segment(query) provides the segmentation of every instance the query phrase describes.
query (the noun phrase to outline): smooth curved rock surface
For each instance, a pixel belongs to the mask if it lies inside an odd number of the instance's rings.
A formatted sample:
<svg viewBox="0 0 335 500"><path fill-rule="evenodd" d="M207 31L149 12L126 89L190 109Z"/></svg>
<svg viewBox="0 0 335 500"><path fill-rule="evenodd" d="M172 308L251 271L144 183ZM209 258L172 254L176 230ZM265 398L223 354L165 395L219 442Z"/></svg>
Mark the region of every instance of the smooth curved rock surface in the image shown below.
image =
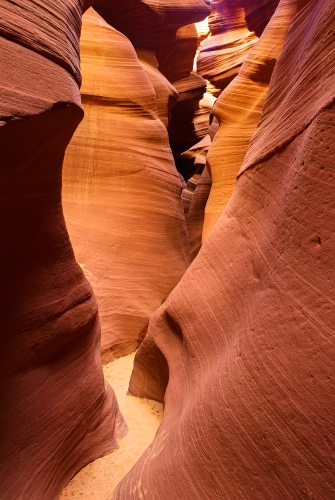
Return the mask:
<svg viewBox="0 0 335 500"><path fill-rule="evenodd" d="M178 93L176 89L169 81L159 70L159 65L155 53L151 51L138 49L136 52L137 56L145 71L154 89L156 96L156 105L159 118L167 129L170 121L171 112L177 101L178 97Z"/></svg>
<svg viewBox="0 0 335 500"><path fill-rule="evenodd" d="M110 24L116 29L125 34L135 47L155 51L175 41L175 36L176 32L180 27L203 20L210 13L210 8L205 0L161 0L115 0L111 1L101 0L94 0L94 9Z"/></svg>
<svg viewBox="0 0 335 500"><path fill-rule="evenodd" d="M36 27L36 43L31 50L13 34L13 40L0 36L0 142L1 156L0 160L1 258L1 290L0 299L1 347L3 355L0 371L0 442L0 497L5 500L56 500L61 490L81 467L117 447L117 439L124 435L126 427L119 412L113 391L104 381L100 359L100 328L96 301L91 288L75 260L63 217L61 198L62 166L65 149L83 115L75 71L71 73L61 64L56 64L52 53L57 47L44 38L50 53L39 54L39 31ZM73 35L72 8L76 7L76 24L80 26L82 2L64 2L53 10L45 2L8 4L6 21L11 20L10 10L20 4L23 9L16 25L19 32L28 33L27 17L32 7L42 26L49 26L61 37ZM60 10L69 21L68 30L58 34L57 20ZM70 56L72 67L79 68L79 61ZM48 15L44 18L43 3Z"/></svg>
<svg viewBox="0 0 335 500"><path fill-rule="evenodd" d="M249 143L255 131L263 109L274 67L283 47L289 27L297 9L296 0L284 0L280 4L261 38L250 53L241 68L238 75L219 97L215 104L214 113L220 125L207 154L207 165L212 177L212 187L206 207L206 212L203 230L203 241L221 215L231 196L236 182L236 178L248 148Z"/></svg>
<svg viewBox="0 0 335 500"><path fill-rule="evenodd" d="M163 399L166 385L164 417L154 443L120 484L114 498L118 500L136 500L145 496L146 500L219 499L276 500L280 498L317 499L333 498L335 494L333 447L335 432L332 416L334 412L334 289L333 285L335 236L332 229L335 209L333 160L335 155L335 87L333 67L324 63L334 59L335 6L326 0L309 1L294 18L282 53L275 68L262 121L254 137L230 203L186 274L164 304L152 317L149 332L137 355L130 389L133 394ZM277 123L276 136L269 135Z"/></svg>
<svg viewBox="0 0 335 500"><path fill-rule="evenodd" d="M254 31L259 38L261 36L265 28L275 11L280 1L281 0L240 0L241 3L245 11L245 19L249 30Z"/></svg>
<svg viewBox="0 0 335 500"><path fill-rule="evenodd" d="M176 32L175 40L170 44L164 44L157 52L157 58L159 62L159 68L160 70L170 82L174 83L185 79L194 70L194 59L198 45L198 34L194 23L180 27Z"/></svg>
<svg viewBox="0 0 335 500"><path fill-rule="evenodd" d="M319 0L315 3L311 0L297 0L298 13L294 21L294 28L289 29L300 38L298 51L294 43L286 43L282 52L280 63L276 65L273 76L276 83L271 85L260 121L249 147L243 164L239 173L251 167L259 161L268 157L278 150L283 148L293 138L301 134L303 130L309 126L321 110L329 106L334 101L335 76L332 64L325 64L334 58L334 48L332 26L335 15L333 5L324 0ZM296 72L294 84L290 78L282 78L279 84L280 75L286 72L291 75ZM282 117L276 122L272 118L275 112L277 117ZM306 36L306 25L308 25L308 36ZM278 126L280 122L280 134L278 134ZM301 54L305 54L303 60ZM292 39L294 34L290 33Z"/></svg>
<svg viewBox="0 0 335 500"><path fill-rule="evenodd" d="M245 13L240 1L220 0L211 2L212 11L209 20L209 24L211 35L200 44L200 51L197 57L197 72L218 89L224 90L227 86L237 75L242 64L253 47L258 40L257 36L252 32L248 30L244 17Z"/></svg>
<svg viewBox="0 0 335 500"><path fill-rule="evenodd" d="M196 29L198 36L198 49L199 47L201 42L205 39L210 35L210 31L208 23L208 17L204 19L204 20L197 23L195 23Z"/></svg>
<svg viewBox="0 0 335 500"><path fill-rule="evenodd" d="M64 165L63 199L66 221L77 260L83 267L96 293L102 326L102 360L107 362L118 356L134 352L145 336L150 315L158 308L181 278L189 263L189 243L181 199L181 181L175 167L169 145L167 131L157 114L156 95L147 75L137 58L136 53L128 39L105 22L91 9L84 17L81 42L81 62L83 77L82 96L85 118L78 128L67 150Z"/></svg>
<svg viewBox="0 0 335 500"><path fill-rule="evenodd" d="M190 242L190 256L193 261L200 250L202 243L202 236L205 213L206 206L210 192L212 183L211 177L206 166L206 160L208 151L211 146L211 143L218 129L218 123L214 116L212 123L208 129L208 134L197 144L181 155L189 159L193 159L194 167L196 174L188 180L186 188L182 191L182 197L186 219Z"/></svg>
<svg viewBox="0 0 335 500"><path fill-rule="evenodd" d="M207 134L209 109L203 98L206 90L206 81L193 70L194 61L198 45L198 35L194 23L177 29L176 38L175 43L162 47L157 53L157 58L159 62L159 69L177 89L179 96L176 104L171 112L171 120L169 124L169 138L171 147L178 169L185 177L189 177L187 161L186 164L181 157L182 153L202 139Z"/></svg>
<svg viewBox="0 0 335 500"><path fill-rule="evenodd" d="M179 95L177 103L171 113L171 119L169 127L169 135L171 148L176 159L180 158L183 152L197 143L207 134L208 128L208 118L211 109L203 99L206 89L206 84L205 80L194 72L191 72L187 77L174 83Z"/></svg>
<svg viewBox="0 0 335 500"><path fill-rule="evenodd" d="M197 181L194 191L189 204L189 207L186 218L190 241L190 256L193 261L198 254L202 244L202 236L206 204L211 190L212 180L206 167L204 169Z"/></svg>
<svg viewBox="0 0 335 500"><path fill-rule="evenodd" d="M42 55L68 70L79 84L81 80L79 56L79 42L82 13L94 0L69 0L49 6L45 0L15 0L15 2L9 1L0 5L0 36L13 41L37 53Z"/></svg>

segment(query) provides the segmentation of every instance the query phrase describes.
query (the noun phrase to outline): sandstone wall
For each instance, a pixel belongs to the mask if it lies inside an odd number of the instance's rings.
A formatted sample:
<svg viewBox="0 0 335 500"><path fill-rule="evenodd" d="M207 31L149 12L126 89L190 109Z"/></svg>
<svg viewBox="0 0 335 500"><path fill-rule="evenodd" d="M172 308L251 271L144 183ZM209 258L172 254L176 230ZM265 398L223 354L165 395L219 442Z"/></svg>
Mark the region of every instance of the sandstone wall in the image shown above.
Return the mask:
<svg viewBox="0 0 335 500"><path fill-rule="evenodd" d="M198 36L194 23L186 26L179 28L176 34L176 39L174 43L163 47L157 52L157 57L159 61L159 69L177 89L179 95L176 104L171 111L171 119L168 130L170 143L178 169L186 178L189 174L187 162L183 161L182 153L199 141L206 135L208 126L208 107L202 106L201 101L206 89L206 83L204 79L194 71L194 59L196 55L198 43Z"/></svg>
<svg viewBox="0 0 335 500"><path fill-rule="evenodd" d="M258 0L240 0L243 7L245 11L245 19L249 29L253 31L260 37L264 30L269 20L275 11L279 3L279 0L262 0L261 2Z"/></svg>
<svg viewBox="0 0 335 500"><path fill-rule="evenodd" d="M212 180L212 187L206 207L203 231L204 240L214 225L220 217L232 194L236 181L236 177L241 166L251 138L256 129L263 109L274 67L280 54L292 19L296 12L296 0L288 0L281 3L259 41L254 47L243 64L238 75L222 93L215 104L214 114L219 123L219 128L208 151L207 164Z"/></svg>
<svg viewBox="0 0 335 500"><path fill-rule="evenodd" d="M217 0L211 2L212 11L209 20L209 24L211 35L201 43L200 50L197 59L197 72L210 82L215 87L222 90L236 77L242 64L250 51L258 40L257 36L252 32L248 30L244 17L245 13L240 0L232 2L229 0Z"/></svg>
<svg viewBox="0 0 335 500"><path fill-rule="evenodd" d="M137 355L130 390L135 394L154 397L165 402L163 421L153 444L119 486L115 496L116 500L151 499L225 499L332 498L335 493L333 451L332 446L335 436L333 421L335 385L333 380L334 330L333 247L334 180L335 88L333 65L324 62L334 60L334 5L325 0L300 3L273 75L262 118L249 148L231 200L191 266L169 298L151 319L149 332Z"/></svg>
<svg viewBox="0 0 335 500"><path fill-rule="evenodd" d="M117 447L117 439L123 436L126 429L111 388L104 382L99 354L100 328L96 302L92 289L75 260L63 217L61 198L62 166L65 149L83 116L78 86L79 76L78 40L83 4L79 1L66 1L51 7L48 2L18 1L1 5L0 35L0 150L1 265L0 320L1 325L0 412L0 496L5 500L55 500L62 489L77 471L91 461Z"/></svg>
<svg viewBox="0 0 335 500"><path fill-rule="evenodd" d="M144 61L144 70L129 40L122 34L110 26L92 10L84 15L81 43L81 62L83 77L82 96L85 116L67 150L65 161L63 195L66 219L77 260L81 264L97 295L102 326L102 356L105 363L115 357L133 352L144 338L150 316L162 303L186 270L189 262L187 230L181 200L181 182L173 161L166 129L158 117L156 94L148 76L148 71L162 98L159 107L161 117L167 120L171 86L153 66ZM153 56L145 52L143 57Z"/></svg>

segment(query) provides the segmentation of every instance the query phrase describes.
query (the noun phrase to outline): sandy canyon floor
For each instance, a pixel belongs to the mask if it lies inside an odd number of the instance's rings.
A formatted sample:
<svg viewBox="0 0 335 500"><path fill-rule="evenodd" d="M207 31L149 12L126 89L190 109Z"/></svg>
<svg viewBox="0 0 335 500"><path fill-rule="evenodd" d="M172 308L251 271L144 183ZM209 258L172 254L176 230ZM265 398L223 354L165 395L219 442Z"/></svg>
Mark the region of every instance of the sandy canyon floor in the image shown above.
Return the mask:
<svg viewBox="0 0 335 500"><path fill-rule="evenodd" d="M89 464L76 475L60 495L59 500L72 500L76 499L87 500L111 500L115 487L140 457L153 440L161 420L163 408L162 404L146 399L141 399L126 395L133 364L134 354L121 358L104 366L104 373L107 380L114 389L121 411L127 423L129 429L125 438L119 442L119 449Z"/></svg>

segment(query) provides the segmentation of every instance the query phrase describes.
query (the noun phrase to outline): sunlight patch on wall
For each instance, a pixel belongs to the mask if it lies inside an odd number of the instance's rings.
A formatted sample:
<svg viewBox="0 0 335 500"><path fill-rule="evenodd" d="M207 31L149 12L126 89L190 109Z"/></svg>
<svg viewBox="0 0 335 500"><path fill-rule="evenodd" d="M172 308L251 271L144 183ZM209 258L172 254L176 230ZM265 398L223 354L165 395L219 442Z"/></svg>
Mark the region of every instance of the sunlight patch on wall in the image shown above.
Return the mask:
<svg viewBox="0 0 335 500"><path fill-rule="evenodd" d="M205 36L209 33L208 16L206 19L198 23L195 23L195 24L199 38L201 36Z"/></svg>

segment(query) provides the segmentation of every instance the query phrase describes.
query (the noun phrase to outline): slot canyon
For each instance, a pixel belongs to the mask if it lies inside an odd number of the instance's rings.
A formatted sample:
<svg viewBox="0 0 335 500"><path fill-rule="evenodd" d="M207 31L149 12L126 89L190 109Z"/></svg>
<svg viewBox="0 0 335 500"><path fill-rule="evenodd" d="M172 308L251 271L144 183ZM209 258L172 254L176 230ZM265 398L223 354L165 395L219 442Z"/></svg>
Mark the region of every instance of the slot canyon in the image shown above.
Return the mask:
<svg viewBox="0 0 335 500"><path fill-rule="evenodd" d="M335 0L13 0L1 0L0 5L0 167L1 247L0 336L2 357L0 372L0 500L335 500L335 148Z"/></svg>

